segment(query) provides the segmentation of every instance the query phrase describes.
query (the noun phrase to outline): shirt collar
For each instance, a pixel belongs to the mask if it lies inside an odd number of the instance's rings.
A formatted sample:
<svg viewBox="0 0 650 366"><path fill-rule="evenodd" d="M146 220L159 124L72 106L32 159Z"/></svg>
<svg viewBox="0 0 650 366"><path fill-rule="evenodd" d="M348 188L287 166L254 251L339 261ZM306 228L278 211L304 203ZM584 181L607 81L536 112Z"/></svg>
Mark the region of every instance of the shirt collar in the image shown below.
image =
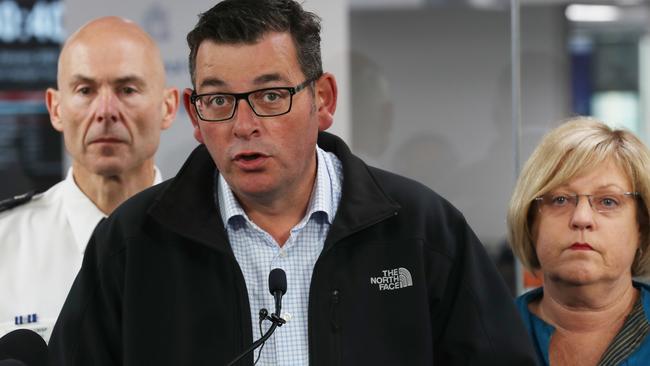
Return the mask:
<svg viewBox="0 0 650 366"><path fill-rule="evenodd" d="M317 148L317 169L315 182L305 218L310 218L315 213L320 212L324 213L328 224L331 224L334 217L333 208L333 200L334 200L332 184L332 178L328 169L327 170L326 152L318 147Z"/></svg>
<svg viewBox="0 0 650 366"><path fill-rule="evenodd" d="M326 166L326 152L317 146L316 148L317 162L317 167L315 183L313 187L306 214L301 221L296 227L299 228L306 224L313 214L320 212L324 213L327 223L331 224L333 217L333 206L332 183L330 177L330 173ZM217 188L215 200L218 204L223 221L230 224L232 219L236 217L243 217L246 221L251 222L243 209L240 205L223 176L216 171Z"/></svg>
<svg viewBox="0 0 650 366"><path fill-rule="evenodd" d="M163 181L161 173L157 166L154 166L154 180L152 186L160 183Z"/></svg>
<svg viewBox="0 0 650 366"><path fill-rule="evenodd" d="M79 252L83 254L87 244L96 226L102 219L107 217L80 189L74 180L73 173L73 169L69 168L65 179L63 182L63 205L64 213L71 228ZM162 176L158 168L154 166L154 184L162 183Z"/></svg>

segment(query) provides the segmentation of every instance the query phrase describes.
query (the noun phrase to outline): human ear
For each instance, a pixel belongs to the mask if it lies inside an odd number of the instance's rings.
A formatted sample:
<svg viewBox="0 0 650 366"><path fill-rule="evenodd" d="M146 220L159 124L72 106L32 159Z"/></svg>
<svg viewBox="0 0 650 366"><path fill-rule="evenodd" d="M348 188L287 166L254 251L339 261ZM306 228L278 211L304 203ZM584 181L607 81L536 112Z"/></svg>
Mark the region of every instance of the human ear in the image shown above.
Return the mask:
<svg viewBox="0 0 650 366"><path fill-rule="evenodd" d="M45 96L45 100L48 111L50 117L50 121L54 129L60 132L63 132L63 122L60 115L60 99L59 91L53 88L47 88Z"/></svg>
<svg viewBox="0 0 650 366"><path fill-rule="evenodd" d="M324 73L315 83L315 101L319 122L319 131L326 131L333 123L333 117L336 109L337 97L337 84L334 76L330 73Z"/></svg>
<svg viewBox="0 0 650 366"><path fill-rule="evenodd" d="M164 130L170 127L174 120L178 109L179 103L179 93L178 88L172 87L164 90L164 93L162 107L162 113L163 119L161 128Z"/></svg>
<svg viewBox="0 0 650 366"><path fill-rule="evenodd" d="M193 105L191 101L191 97L194 90L187 88L185 88L183 92L183 101L185 109L189 117L194 129L193 134L195 138L199 143L203 144L204 140L200 129L199 122L199 118Z"/></svg>

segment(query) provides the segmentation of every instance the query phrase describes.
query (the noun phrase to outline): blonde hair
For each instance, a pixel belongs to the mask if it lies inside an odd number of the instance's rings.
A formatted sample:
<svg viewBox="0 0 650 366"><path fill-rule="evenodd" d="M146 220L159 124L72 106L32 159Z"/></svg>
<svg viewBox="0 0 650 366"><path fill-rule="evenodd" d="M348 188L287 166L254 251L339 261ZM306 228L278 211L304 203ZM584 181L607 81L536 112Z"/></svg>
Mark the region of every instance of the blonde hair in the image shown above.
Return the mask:
<svg viewBox="0 0 650 366"><path fill-rule="evenodd" d="M536 253L534 240L531 229L536 213L535 198L547 193L582 173L593 169L608 159L612 159L619 168L623 170L632 184L632 190L639 193L637 209L637 220L640 233L639 251L635 257L632 267L632 276L644 275L649 270L650 254L648 247L650 243L650 214L646 203L650 193L650 151L634 134L626 130L614 129L599 121L586 117L577 117L568 120L545 135L524 166L518 179L508 207L507 220L509 242L515 254L526 268L532 271L541 269Z"/></svg>

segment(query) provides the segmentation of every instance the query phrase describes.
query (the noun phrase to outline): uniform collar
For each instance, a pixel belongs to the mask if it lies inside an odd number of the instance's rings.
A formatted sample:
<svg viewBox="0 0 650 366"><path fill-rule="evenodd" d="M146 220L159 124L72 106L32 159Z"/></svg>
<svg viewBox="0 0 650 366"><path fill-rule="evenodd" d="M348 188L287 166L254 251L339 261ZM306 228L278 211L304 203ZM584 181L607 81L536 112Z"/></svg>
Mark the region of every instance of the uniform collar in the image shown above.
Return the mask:
<svg viewBox="0 0 650 366"><path fill-rule="evenodd" d="M83 254L87 244L96 226L102 219L107 217L80 189L74 180L73 175L73 169L69 168L65 179L63 182L63 205L64 213L72 231L79 252ZM155 172L154 179L154 184L162 183L162 177L158 168L154 167Z"/></svg>

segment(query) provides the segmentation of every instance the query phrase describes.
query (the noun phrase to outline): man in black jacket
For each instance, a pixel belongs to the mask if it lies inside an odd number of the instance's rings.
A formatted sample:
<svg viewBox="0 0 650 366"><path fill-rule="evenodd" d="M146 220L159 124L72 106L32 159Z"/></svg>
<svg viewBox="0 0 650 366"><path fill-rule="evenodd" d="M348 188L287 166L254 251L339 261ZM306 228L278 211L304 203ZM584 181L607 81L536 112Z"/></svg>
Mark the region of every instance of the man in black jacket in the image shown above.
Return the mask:
<svg viewBox="0 0 650 366"><path fill-rule="evenodd" d="M512 300L479 242L460 213L446 201L419 183L364 165L339 138L324 132L333 122L337 93L335 77L321 70L319 19L292 0L224 0L203 15L188 37L193 88L184 90L184 103L194 126L194 137L203 144L194 151L176 177L141 194L126 203L94 232L81 269L57 323L50 346L53 365L225 365L250 346L270 325L258 316L260 308L275 309L265 278L273 267L285 269L288 284L280 316L287 323L278 328L260 353L246 355L241 364L251 365L256 357L264 365L534 365L533 352Z"/></svg>

